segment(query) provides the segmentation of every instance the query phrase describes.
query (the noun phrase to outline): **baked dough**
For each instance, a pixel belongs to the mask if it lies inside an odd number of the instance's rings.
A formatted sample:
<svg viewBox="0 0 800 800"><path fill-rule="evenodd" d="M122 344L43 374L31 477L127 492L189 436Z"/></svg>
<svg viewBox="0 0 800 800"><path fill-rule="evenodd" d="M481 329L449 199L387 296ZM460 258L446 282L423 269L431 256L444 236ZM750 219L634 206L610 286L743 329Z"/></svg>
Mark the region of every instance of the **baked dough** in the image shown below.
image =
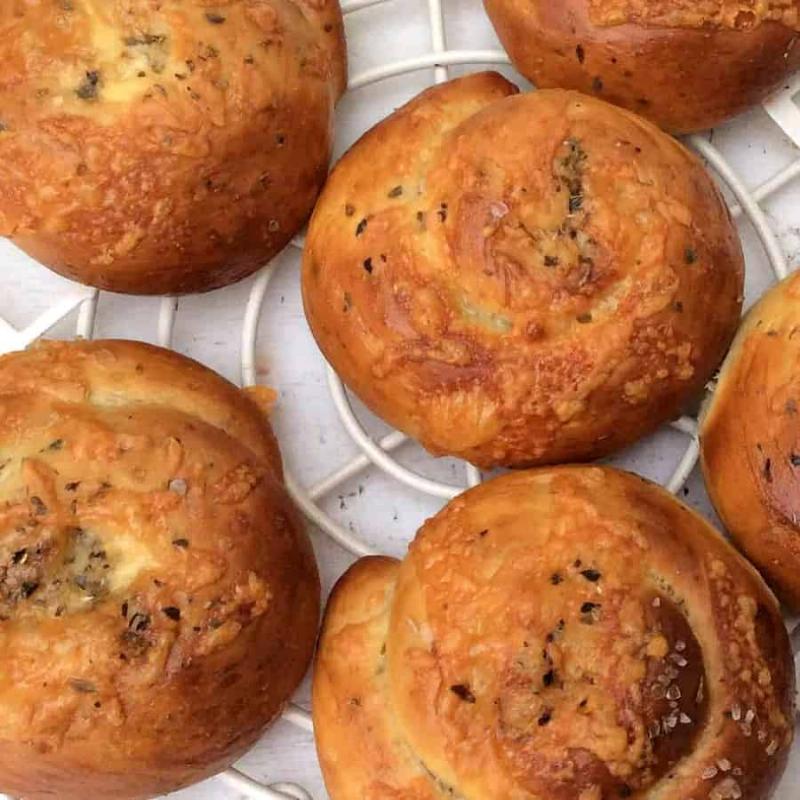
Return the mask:
<svg viewBox="0 0 800 800"><path fill-rule="evenodd" d="M800 410L800 274L795 273L772 290L750 311L723 366L714 395L701 419L701 453L706 486L718 513L739 546L793 611L800 611L800 441L798 437L798 414Z"/></svg>
<svg viewBox="0 0 800 800"><path fill-rule="evenodd" d="M252 400L213 372L177 354L137 342L99 341L45 344L0 358L0 792L30 800L130 800L160 795L214 774L240 756L279 712L303 676L313 651L319 608L319 582L311 547L284 489L279 452L265 415Z"/></svg>
<svg viewBox="0 0 800 800"><path fill-rule="evenodd" d="M333 108L345 85L346 69L342 19L337 0L222 0L215 4L198 0L9 0L0 5L0 232L42 263L75 280L114 291L147 294L204 291L236 281L269 261L305 223L327 174L332 138Z"/></svg>
<svg viewBox="0 0 800 800"><path fill-rule="evenodd" d="M519 71L539 86L582 90L642 114L671 131L683 133L711 128L761 102L800 66L800 4L795 0L557 0L483 0L500 39Z"/></svg>
<svg viewBox="0 0 800 800"><path fill-rule="evenodd" d="M564 467L509 474L459 496L422 528L403 562L378 557L359 561L338 583L327 610L315 669L313 707L317 747L331 800L613 800L630 797L639 800L766 800L784 768L792 741L794 666L777 602L757 574L703 519L659 488L633 475L596 467Z"/></svg>
<svg viewBox="0 0 800 800"><path fill-rule="evenodd" d="M348 386L380 417L419 440L432 454L460 456L482 467L531 465L593 459L625 446L682 412L720 363L739 321L743 278L742 248L723 199L697 159L671 138L637 116L576 92L543 91L517 96L515 87L497 74L484 72L429 89L365 135L335 167L310 222L303 264L303 294L307 318L321 350Z"/></svg>

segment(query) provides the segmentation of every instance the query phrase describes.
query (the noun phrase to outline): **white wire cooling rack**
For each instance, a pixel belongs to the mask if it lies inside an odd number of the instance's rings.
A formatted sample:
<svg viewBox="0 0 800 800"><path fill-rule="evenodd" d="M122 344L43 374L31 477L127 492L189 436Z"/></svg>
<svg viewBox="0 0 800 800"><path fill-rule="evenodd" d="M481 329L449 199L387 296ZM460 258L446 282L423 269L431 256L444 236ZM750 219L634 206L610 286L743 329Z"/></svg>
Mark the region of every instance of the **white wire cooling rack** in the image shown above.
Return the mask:
<svg viewBox="0 0 800 800"><path fill-rule="evenodd" d="M390 83L397 94L399 79L410 87L402 99L408 99L421 88L420 81L444 82L453 72L495 65L507 72L508 56L498 47L477 0L441 0L344 0L353 70L343 114L355 114L360 103L375 102L375 93L361 97L368 86ZM794 100L800 89L800 78L790 82L763 107L772 121L770 134L784 152L783 164L770 176L758 164L765 129L763 120L740 121L725 129L722 139L738 142L738 163L758 179L754 187L732 165L711 135L689 137L688 142L718 175L727 192L734 217L742 219L742 230L752 240L748 252L748 271L760 274L759 288L788 274L787 254L773 227L800 243L800 212L794 220L769 218L768 203L800 177L800 109ZM376 470L412 491L444 502L481 481L481 472L466 463L452 470L456 483L426 476L423 469L407 467L395 454L408 439L396 430L374 436L364 415L355 413L350 397L335 373L319 357L320 369L326 370L327 391L344 430L357 447L357 455L342 461L321 478L306 486L288 466L285 479L292 497L315 527L353 557L378 552L379 547L330 512L330 499L364 473ZM59 279L57 296L47 298L47 307L31 324L19 329L0 316L0 351L19 350L55 328L63 335L64 321L75 317L74 335L91 339L96 333L100 292ZM230 798L233 790L239 797L275 800L323 800L313 759L312 724L308 712L298 704L289 704L282 717L302 731L305 738L299 745L317 788L315 795L298 783L261 783L235 767L199 787L180 792L181 798ZM259 328L270 285L284 261L296 263L304 240L297 236L286 256L279 257L249 281L240 339L240 381L247 387L260 381ZM670 492L680 493L698 463L699 448L696 419L684 417L673 422L671 428L685 438L664 482ZM179 303L186 302L167 296L158 302L156 343L173 347ZM792 766L775 800L789 800L800 795L800 748L796 747ZM365 41L371 30L380 32L388 59L375 65L367 64ZM260 758L271 776L281 772L283 764L270 762L272 734L268 734ZM17 269L24 284L25 259L6 245L0 249L0 257L10 252L10 269ZM450 26L458 27L459 38L479 42L480 47L447 47ZM300 295L296 291L289 301L297 306L299 318ZM752 159L741 156L743 147L752 149ZM787 139L775 139L777 125ZM340 508L344 508L344 495L340 494ZM463 36L478 29L478 36Z"/></svg>

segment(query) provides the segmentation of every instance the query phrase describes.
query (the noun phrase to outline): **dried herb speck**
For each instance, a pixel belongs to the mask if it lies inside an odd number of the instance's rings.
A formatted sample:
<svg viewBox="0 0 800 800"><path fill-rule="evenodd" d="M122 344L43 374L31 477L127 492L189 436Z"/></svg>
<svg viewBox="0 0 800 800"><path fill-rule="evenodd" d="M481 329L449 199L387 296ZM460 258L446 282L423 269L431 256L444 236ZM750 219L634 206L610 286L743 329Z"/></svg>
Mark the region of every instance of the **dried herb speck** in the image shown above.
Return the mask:
<svg viewBox="0 0 800 800"><path fill-rule="evenodd" d="M205 13L205 17L209 23L216 25L222 24L226 21L226 17L216 12L210 11Z"/></svg>
<svg viewBox="0 0 800 800"><path fill-rule="evenodd" d="M772 483L773 479L772 468L772 463L770 458L767 458L764 463L763 468L763 474L765 479L768 483Z"/></svg>
<svg viewBox="0 0 800 800"><path fill-rule="evenodd" d="M576 56L579 63L583 64L585 60L585 51L584 47L579 43L576 48Z"/></svg>
<svg viewBox="0 0 800 800"><path fill-rule="evenodd" d="M545 709L539 717L537 722L539 726L545 726L551 721L552 717L552 709Z"/></svg>
<svg viewBox="0 0 800 800"><path fill-rule="evenodd" d="M684 256L686 264L691 265L697 262L697 255L695 250L691 248L687 248L685 251Z"/></svg>
<svg viewBox="0 0 800 800"><path fill-rule="evenodd" d="M546 255L544 258L544 265L548 267L554 267L559 265L560 261L557 256Z"/></svg>
<svg viewBox="0 0 800 800"><path fill-rule="evenodd" d="M593 80L592 85L592 90L599 93L603 91L604 85L602 80L599 76L595 76Z"/></svg>
<svg viewBox="0 0 800 800"><path fill-rule="evenodd" d="M403 187L399 185L389 191L388 197L394 199L402 196L403 192Z"/></svg>
<svg viewBox="0 0 800 800"><path fill-rule="evenodd" d="M600 604L586 601L581 605L581 624L593 625L599 616Z"/></svg>
<svg viewBox="0 0 800 800"><path fill-rule="evenodd" d="M137 612L131 618L128 625L129 630L139 633L147 629L150 624L150 617L147 613Z"/></svg>
<svg viewBox="0 0 800 800"><path fill-rule="evenodd" d="M558 573L553 573L550 578L550 583L555 586L559 585L563 581L563 577Z"/></svg>
<svg viewBox="0 0 800 800"><path fill-rule="evenodd" d="M356 237L361 236L366 229L368 224L368 222L366 218L361 219L357 225L355 233Z"/></svg>
<svg viewBox="0 0 800 800"><path fill-rule="evenodd" d="M97 690L95 685L88 680L76 678L71 678L68 683L72 689L80 693L95 693Z"/></svg>
<svg viewBox="0 0 800 800"><path fill-rule="evenodd" d="M179 621L181 617L181 613L179 608L172 606L162 608L162 612L169 618L174 621Z"/></svg>
<svg viewBox="0 0 800 800"><path fill-rule="evenodd" d="M76 90L76 94L80 99L88 101L96 100L98 96L98 89L100 82L100 73L96 70L86 71L84 78Z"/></svg>
<svg viewBox="0 0 800 800"><path fill-rule="evenodd" d="M173 546L180 548L184 548L184 549L189 547L189 540L185 538L177 538L172 541Z"/></svg>
<svg viewBox="0 0 800 800"><path fill-rule="evenodd" d="M166 36L162 35L158 35L147 33L139 35L126 37L123 41L125 45L130 47L135 46L145 46L155 44L163 44L166 40Z"/></svg>
<svg viewBox="0 0 800 800"><path fill-rule="evenodd" d="M34 513L38 516L44 515L48 513L47 507L43 501L37 496L31 496L30 502L34 509Z"/></svg>
<svg viewBox="0 0 800 800"><path fill-rule="evenodd" d="M580 574L587 580L591 582L596 582L600 580L602 574L597 570L592 568L583 570Z"/></svg>
<svg viewBox="0 0 800 800"><path fill-rule="evenodd" d="M450 691L454 693L458 697L465 702L472 704L476 703L476 699L469 687L463 684L455 684L450 687Z"/></svg>

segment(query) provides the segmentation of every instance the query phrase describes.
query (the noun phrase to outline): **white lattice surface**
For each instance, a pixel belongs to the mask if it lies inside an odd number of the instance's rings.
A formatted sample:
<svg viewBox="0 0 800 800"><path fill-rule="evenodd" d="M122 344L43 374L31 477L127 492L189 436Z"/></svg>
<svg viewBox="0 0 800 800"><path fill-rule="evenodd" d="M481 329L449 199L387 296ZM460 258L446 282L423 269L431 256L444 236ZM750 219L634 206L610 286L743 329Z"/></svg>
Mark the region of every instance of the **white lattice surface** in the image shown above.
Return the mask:
<svg viewBox="0 0 800 800"><path fill-rule="evenodd" d="M421 522L451 497L484 478L474 467L449 459L433 460L399 433L391 431L352 400L318 353L303 318L297 270L302 236L257 275L236 286L202 296L183 298L135 298L101 293L73 284L46 271L0 239L0 351L20 349L41 335L136 338L167 345L195 357L241 384L267 383L281 391L275 422L286 458L288 487L311 524L326 594L337 577L356 556L377 551L400 555ZM339 108L337 154L362 132L432 82L491 65L526 86L510 69L477 0L344 0L351 65L350 90ZM690 138L689 143L717 173L740 225L747 258L747 303L791 267L800 253L800 113L794 98L800 89L798 78L765 106L710 134ZM233 771L171 796L188 800L251 798L323 800L326 796L313 749L306 682L285 715ZM684 417L612 461L658 481L714 519L696 467L698 451L696 419ZM774 800L796 800L800 795L800 746L796 745L792 762Z"/></svg>

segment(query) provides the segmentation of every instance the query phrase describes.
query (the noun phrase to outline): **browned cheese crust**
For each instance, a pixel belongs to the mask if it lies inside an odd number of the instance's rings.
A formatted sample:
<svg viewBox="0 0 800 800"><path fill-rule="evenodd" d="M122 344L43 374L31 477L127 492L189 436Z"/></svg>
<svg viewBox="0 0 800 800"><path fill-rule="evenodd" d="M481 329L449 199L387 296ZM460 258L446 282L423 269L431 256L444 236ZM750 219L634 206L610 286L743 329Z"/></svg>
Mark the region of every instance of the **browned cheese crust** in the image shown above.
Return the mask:
<svg viewBox="0 0 800 800"><path fill-rule="evenodd" d="M303 267L303 294L307 317L321 350L342 378L376 414L417 439L433 453L457 455L483 467L528 465L591 459L625 446L681 412L719 364L739 322L743 274L741 247L724 202L697 160L677 142L637 116L576 92L542 91L522 96L498 74L484 73L457 80L425 92L364 136L334 169L310 223Z"/></svg>
<svg viewBox="0 0 800 800"><path fill-rule="evenodd" d="M236 281L264 264L281 250L307 219L326 176L330 156L334 104L344 88L346 73L343 27L338 0L221 0L216 5L198 0L57 0L33 3L10 0L0 7L0 232L48 267L76 280L113 291L147 294L204 291Z"/></svg>
<svg viewBox="0 0 800 800"><path fill-rule="evenodd" d="M749 313L724 364L715 394L701 420L701 454L706 487L719 515L737 543L793 611L800 611L800 414L800 274L794 274L767 293Z"/></svg>
<svg viewBox="0 0 800 800"><path fill-rule="evenodd" d="M759 103L800 65L800 2L796 0L558 0L483 0L500 39L518 70L540 87L570 88L590 93L644 115L671 132L683 133L710 128Z"/></svg>
<svg viewBox="0 0 800 800"><path fill-rule="evenodd" d="M312 653L319 610L319 584L313 553L283 487L280 457L266 417L254 402L210 370L169 351L131 342L101 341L90 343L50 343L0 358L0 792L23 798L126 800L156 796L213 774L239 757L280 710L304 674Z"/></svg>
<svg viewBox="0 0 800 800"><path fill-rule="evenodd" d="M516 473L489 482L457 498L421 529L404 562L373 558L359 562L340 580L327 609L315 672L313 706L317 746L331 800L745 800L767 799L784 768L792 741L794 673L788 640L777 603L758 575L707 522L661 489L635 476L605 468L563 467Z"/></svg>

